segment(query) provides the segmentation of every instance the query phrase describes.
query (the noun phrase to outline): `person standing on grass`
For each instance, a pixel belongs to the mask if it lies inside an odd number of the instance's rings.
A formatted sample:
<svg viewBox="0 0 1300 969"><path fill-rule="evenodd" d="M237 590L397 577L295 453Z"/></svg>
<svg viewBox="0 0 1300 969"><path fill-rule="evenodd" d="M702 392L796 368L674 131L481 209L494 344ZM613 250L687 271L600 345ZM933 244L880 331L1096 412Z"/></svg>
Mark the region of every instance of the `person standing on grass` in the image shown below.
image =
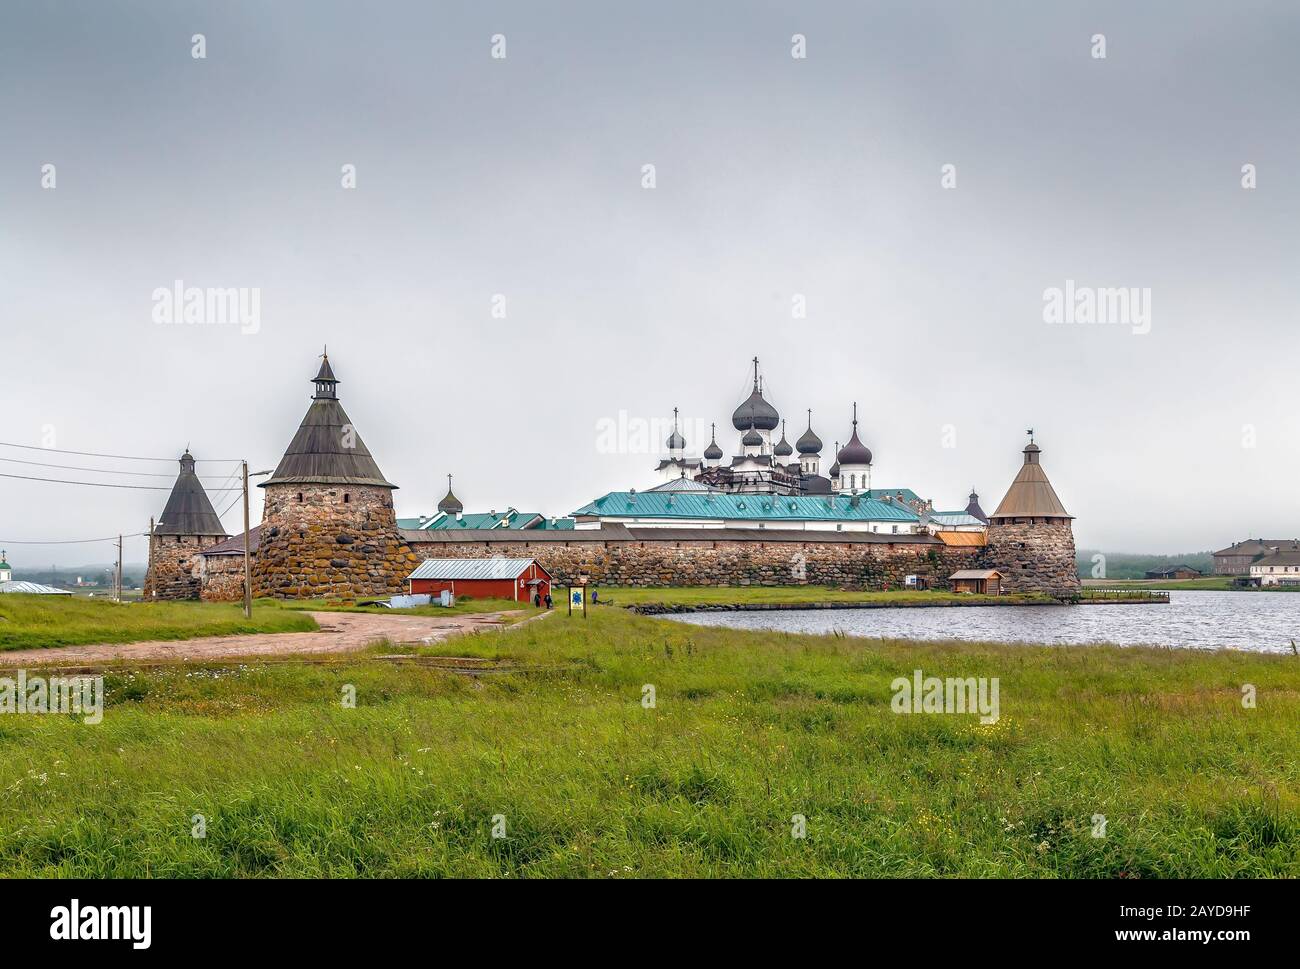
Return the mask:
<svg viewBox="0 0 1300 969"><path fill-rule="evenodd" d="M535 592L533 599L534 606L540 608L541 604L541 597L539 592Z"/></svg>
<svg viewBox="0 0 1300 969"><path fill-rule="evenodd" d="M548 592L545 597L545 605L547 610L551 609L553 605L553 600L552 595Z"/></svg>

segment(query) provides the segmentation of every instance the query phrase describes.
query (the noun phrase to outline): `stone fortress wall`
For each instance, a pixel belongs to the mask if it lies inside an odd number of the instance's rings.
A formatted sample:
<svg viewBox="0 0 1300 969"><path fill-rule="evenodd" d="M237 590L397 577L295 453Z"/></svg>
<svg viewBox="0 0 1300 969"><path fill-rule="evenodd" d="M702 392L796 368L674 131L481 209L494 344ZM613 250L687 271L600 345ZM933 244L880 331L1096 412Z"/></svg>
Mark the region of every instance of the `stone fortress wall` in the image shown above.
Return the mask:
<svg viewBox="0 0 1300 969"><path fill-rule="evenodd" d="M536 558L561 585L576 583L581 576L598 586L748 586L819 585L872 590L904 588L906 575L926 576L932 588L949 588L948 576L958 569L977 567L982 547L948 547L939 542L836 541L807 539L783 540L778 533L762 540L727 538L721 529L717 539L643 538L604 541L520 538L421 542L409 532L403 534L416 558L474 558L503 557Z"/></svg>

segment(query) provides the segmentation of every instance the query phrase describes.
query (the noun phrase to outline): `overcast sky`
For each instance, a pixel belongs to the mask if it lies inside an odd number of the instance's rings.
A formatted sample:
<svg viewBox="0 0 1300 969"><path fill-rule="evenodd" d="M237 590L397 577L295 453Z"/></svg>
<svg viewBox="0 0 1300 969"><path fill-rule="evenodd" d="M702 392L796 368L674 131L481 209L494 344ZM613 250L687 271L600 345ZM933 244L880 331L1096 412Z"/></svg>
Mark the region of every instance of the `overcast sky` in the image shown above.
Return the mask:
<svg viewBox="0 0 1300 969"><path fill-rule="evenodd" d="M746 392L750 357L760 356L769 396L799 434L807 407L824 441L845 440L855 399L877 486L906 487L956 509L974 484L991 512L1015 474L1030 425L1082 547L1167 553L1217 547L1250 535L1300 536L1296 280L1300 217L1300 8L1293 3L649 3L11 2L0 7L0 442L120 455L248 458L254 470L274 467L307 407L322 345L328 343L344 405L397 492L398 514L431 512L451 472L468 511L513 507L561 515L610 490L652 486L658 454L600 447L601 420L635 427L682 409L693 454L708 444L689 429L716 419L725 452L737 451L729 416ZM144 531L167 494L0 479L0 538L19 565L107 560L108 546L15 546ZM1046 323L1044 290L1074 286L1150 290L1150 326ZM258 290L256 325L158 323L155 292L180 280L188 287ZM0 473L165 485L170 481L20 465L17 460L170 475L175 466L0 448ZM1255 165L1257 188L1243 188L1242 166ZM792 35L806 36L806 57L792 57ZM144 539L134 540L126 559L144 560ZM200 467L223 478L230 463Z"/></svg>

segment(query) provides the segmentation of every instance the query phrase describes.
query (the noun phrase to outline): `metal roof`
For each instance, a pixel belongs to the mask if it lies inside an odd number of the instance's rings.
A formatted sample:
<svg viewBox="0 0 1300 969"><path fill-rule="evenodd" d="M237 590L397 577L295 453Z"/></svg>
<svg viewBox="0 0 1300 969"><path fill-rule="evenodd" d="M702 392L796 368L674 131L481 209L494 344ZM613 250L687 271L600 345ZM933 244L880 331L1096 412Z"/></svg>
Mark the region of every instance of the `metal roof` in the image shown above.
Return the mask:
<svg viewBox="0 0 1300 969"><path fill-rule="evenodd" d="M966 570L960 570L952 574L948 579L953 580L988 579L996 576L1000 578L1001 574L998 570L990 569L979 570L975 569L968 569Z"/></svg>
<svg viewBox="0 0 1300 969"><path fill-rule="evenodd" d="M940 539L925 533L894 534L854 531L787 529L672 527L630 527L607 523L600 528L567 530L561 533L540 533L535 530L514 531L498 530L450 530L438 531L398 530L403 542L418 544L525 543L552 544L659 542L683 541L728 542L866 544L907 544L942 545ZM981 533L968 533L981 538Z"/></svg>
<svg viewBox="0 0 1300 969"><path fill-rule="evenodd" d="M228 532L223 526L195 472L195 460L187 449L180 459L180 471L160 518L154 528L154 535L228 536Z"/></svg>
<svg viewBox="0 0 1300 969"><path fill-rule="evenodd" d="M1237 555L1256 555L1267 554L1274 549L1289 547L1294 547L1298 544L1296 539L1275 540L1263 539L1251 539L1211 553L1216 556Z"/></svg>
<svg viewBox="0 0 1300 969"><path fill-rule="evenodd" d="M1269 554L1251 563L1251 569L1282 566L1300 566L1300 552L1289 550Z"/></svg>
<svg viewBox="0 0 1300 969"><path fill-rule="evenodd" d="M936 536L947 546L954 547L983 547L986 543L986 536L984 532L974 532L939 531Z"/></svg>
<svg viewBox="0 0 1300 969"><path fill-rule="evenodd" d="M537 512L520 512L510 507L505 512L463 513L458 517L443 511L425 520L406 518L398 519L399 528L414 530L475 530L498 529L523 530L572 528L572 519L549 519Z"/></svg>
<svg viewBox="0 0 1300 969"><path fill-rule="evenodd" d="M532 558L493 558L480 559L427 559L409 575L409 579L461 580L514 580L535 563Z"/></svg>
<svg viewBox="0 0 1300 969"><path fill-rule="evenodd" d="M950 511L929 512L929 519L938 524L946 526L981 525L985 524L982 520L963 511L956 512Z"/></svg>
<svg viewBox="0 0 1300 969"><path fill-rule="evenodd" d="M924 501L915 491L909 488L874 488L862 493L866 496L877 499L888 497L894 500L900 500L908 502L920 502Z"/></svg>
<svg viewBox="0 0 1300 969"><path fill-rule="evenodd" d="M206 549L200 551L201 555L207 556L216 555L243 555L244 549L244 534L240 533L225 541ZM260 544L260 532L262 526L258 525L251 528L249 532L249 548L250 554L256 554Z"/></svg>
<svg viewBox="0 0 1300 969"><path fill-rule="evenodd" d="M652 519L750 520L768 522L791 521L866 521L917 522L918 516L900 503L879 501L860 496L782 496L766 494L720 493L707 494L650 492L612 492L576 510L572 515Z"/></svg>
<svg viewBox="0 0 1300 969"><path fill-rule="evenodd" d="M705 483L683 476L678 477L645 490L652 492L694 492L707 493L718 492L719 490Z"/></svg>
<svg viewBox="0 0 1300 969"><path fill-rule="evenodd" d="M71 596L72 592L53 587L26 581L12 580L10 581L0 582L0 594L10 594L64 595Z"/></svg>

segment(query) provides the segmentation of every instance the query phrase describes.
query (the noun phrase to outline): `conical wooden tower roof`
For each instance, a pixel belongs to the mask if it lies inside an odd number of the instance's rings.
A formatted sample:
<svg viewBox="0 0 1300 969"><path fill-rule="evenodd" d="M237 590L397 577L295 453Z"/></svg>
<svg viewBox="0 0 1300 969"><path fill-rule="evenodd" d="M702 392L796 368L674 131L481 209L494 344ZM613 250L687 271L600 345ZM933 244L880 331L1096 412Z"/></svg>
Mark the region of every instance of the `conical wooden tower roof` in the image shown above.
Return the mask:
<svg viewBox="0 0 1300 969"><path fill-rule="evenodd" d="M338 382L325 355L318 375L312 380L317 388L310 407L272 477L258 485L262 487L278 484L329 484L370 485L392 489L398 488L386 479L338 400L336 386Z"/></svg>
<svg viewBox="0 0 1300 969"><path fill-rule="evenodd" d="M224 528L195 472L195 460L187 449L180 459L180 472L159 520L154 527L154 535L228 536L228 532Z"/></svg>
<svg viewBox="0 0 1300 969"><path fill-rule="evenodd" d="M1041 450L1031 438L1029 443L1024 449L1024 463L1005 496L990 517L993 521L1002 518L1072 518L1064 508L1039 462Z"/></svg>

